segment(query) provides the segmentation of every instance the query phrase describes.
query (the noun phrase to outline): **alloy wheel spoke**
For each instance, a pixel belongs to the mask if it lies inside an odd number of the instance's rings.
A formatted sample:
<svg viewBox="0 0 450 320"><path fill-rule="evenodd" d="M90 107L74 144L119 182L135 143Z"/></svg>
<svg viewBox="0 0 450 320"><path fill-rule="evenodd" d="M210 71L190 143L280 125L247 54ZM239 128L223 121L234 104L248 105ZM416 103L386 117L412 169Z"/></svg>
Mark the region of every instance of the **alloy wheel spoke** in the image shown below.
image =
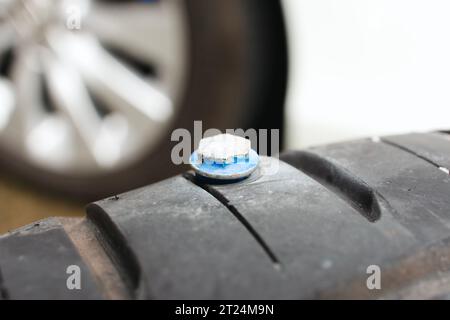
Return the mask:
<svg viewBox="0 0 450 320"><path fill-rule="evenodd" d="M172 102L166 95L159 91L147 81L141 78L111 56L93 39L87 36L69 37L65 35L64 40L57 37L53 37L50 42L50 46L58 55L62 59L75 66L81 73L91 90L101 98L108 101L110 108L128 115L136 120L140 119L152 123L163 123L172 115L173 109Z"/></svg>
<svg viewBox="0 0 450 320"><path fill-rule="evenodd" d="M53 57L49 55L45 55L44 62L44 70L45 80L49 89L50 98L58 111L66 116L69 120L75 132L76 136L89 152L92 153L93 145L99 129L101 122L100 118L91 102L80 76L74 69L64 64L59 62Z"/></svg>
<svg viewBox="0 0 450 320"><path fill-rule="evenodd" d="M94 6L86 21L86 26L98 36L101 42L122 50L148 63L152 63L156 64L160 67L167 67L176 62L171 59L179 49L177 42L172 41L170 36L179 26L179 19L173 16L176 10L167 10L169 6L176 5L171 1L163 1L156 3L108 4L103 3Z"/></svg>

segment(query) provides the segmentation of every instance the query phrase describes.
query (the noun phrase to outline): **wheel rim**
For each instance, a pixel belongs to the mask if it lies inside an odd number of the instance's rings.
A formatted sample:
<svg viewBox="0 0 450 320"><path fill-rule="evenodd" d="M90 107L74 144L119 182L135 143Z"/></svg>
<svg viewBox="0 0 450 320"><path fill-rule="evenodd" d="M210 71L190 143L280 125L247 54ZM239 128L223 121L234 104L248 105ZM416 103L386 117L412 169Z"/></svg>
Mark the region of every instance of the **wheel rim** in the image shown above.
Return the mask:
<svg viewBox="0 0 450 320"><path fill-rule="evenodd" d="M61 174L81 175L110 172L122 168L139 159L158 143L177 113L179 100L184 84L186 61L186 40L185 10L181 1L145 1L39 0L0 0L0 147L39 167ZM81 17L81 29L71 31L68 24L71 17Z"/></svg>

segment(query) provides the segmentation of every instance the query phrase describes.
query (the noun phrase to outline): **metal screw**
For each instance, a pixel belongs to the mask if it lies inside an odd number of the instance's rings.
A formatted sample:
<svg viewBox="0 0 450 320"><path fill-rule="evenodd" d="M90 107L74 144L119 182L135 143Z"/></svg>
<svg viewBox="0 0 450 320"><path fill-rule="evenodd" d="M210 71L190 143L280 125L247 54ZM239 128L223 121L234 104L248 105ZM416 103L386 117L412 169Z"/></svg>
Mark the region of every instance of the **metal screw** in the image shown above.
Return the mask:
<svg viewBox="0 0 450 320"><path fill-rule="evenodd" d="M243 138L229 134L222 134L202 139L199 144L198 154L203 163L207 161L218 164L230 164L236 161L236 157L243 157L248 158L251 148L250 141L244 138Z"/></svg>
<svg viewBox="0 0 450 320"><path fill-rule="evenodd" d="M205 138L200 141L199 148L191 155L190 162L192 167L196 173L204 177L221 180L235 180L249 176L256 168L259 161L257 153L251 149L250 141L241 137L228 134L221 134L211 137Z"/></svg>

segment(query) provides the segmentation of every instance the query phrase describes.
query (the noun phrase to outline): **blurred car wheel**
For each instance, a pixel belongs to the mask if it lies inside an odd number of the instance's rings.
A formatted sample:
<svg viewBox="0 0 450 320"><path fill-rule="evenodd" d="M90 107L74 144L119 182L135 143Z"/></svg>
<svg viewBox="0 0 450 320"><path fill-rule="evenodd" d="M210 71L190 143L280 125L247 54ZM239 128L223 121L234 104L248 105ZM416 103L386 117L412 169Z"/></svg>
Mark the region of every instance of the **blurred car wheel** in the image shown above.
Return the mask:
<svg viewBox="0 0 450 320"><path fill-rule="evenodd" d="M203 120L203 127L227 128L253 126L280 127L286 74L285 40L280 5L276 2L257 6L255 1L210 1L202 0L132 1L80 0L52 1L0 1L0 102L0 149L4 166L50 189L80 197L91 199L122 191L174 174L178 170L170 161L170 135L173 129L180 127L192 129L194 120Z"/></svg>

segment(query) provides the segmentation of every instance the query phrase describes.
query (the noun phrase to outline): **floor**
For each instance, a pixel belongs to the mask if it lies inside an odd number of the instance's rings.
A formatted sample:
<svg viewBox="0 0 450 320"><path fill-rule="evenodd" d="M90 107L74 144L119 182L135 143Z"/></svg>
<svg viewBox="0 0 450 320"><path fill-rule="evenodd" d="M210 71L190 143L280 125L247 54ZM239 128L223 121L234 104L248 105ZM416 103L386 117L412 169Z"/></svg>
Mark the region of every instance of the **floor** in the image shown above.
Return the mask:
<svg viewBox="0 0 450 320"><path fill-rule="evenodd" d="M26 182L20 181L6 175L0 171L0 235L8 231L47 217L54 216L82 216L84 213L84 203L79 203L59 198L49 194L44 191L38 191L28 186Z"/></svg>

